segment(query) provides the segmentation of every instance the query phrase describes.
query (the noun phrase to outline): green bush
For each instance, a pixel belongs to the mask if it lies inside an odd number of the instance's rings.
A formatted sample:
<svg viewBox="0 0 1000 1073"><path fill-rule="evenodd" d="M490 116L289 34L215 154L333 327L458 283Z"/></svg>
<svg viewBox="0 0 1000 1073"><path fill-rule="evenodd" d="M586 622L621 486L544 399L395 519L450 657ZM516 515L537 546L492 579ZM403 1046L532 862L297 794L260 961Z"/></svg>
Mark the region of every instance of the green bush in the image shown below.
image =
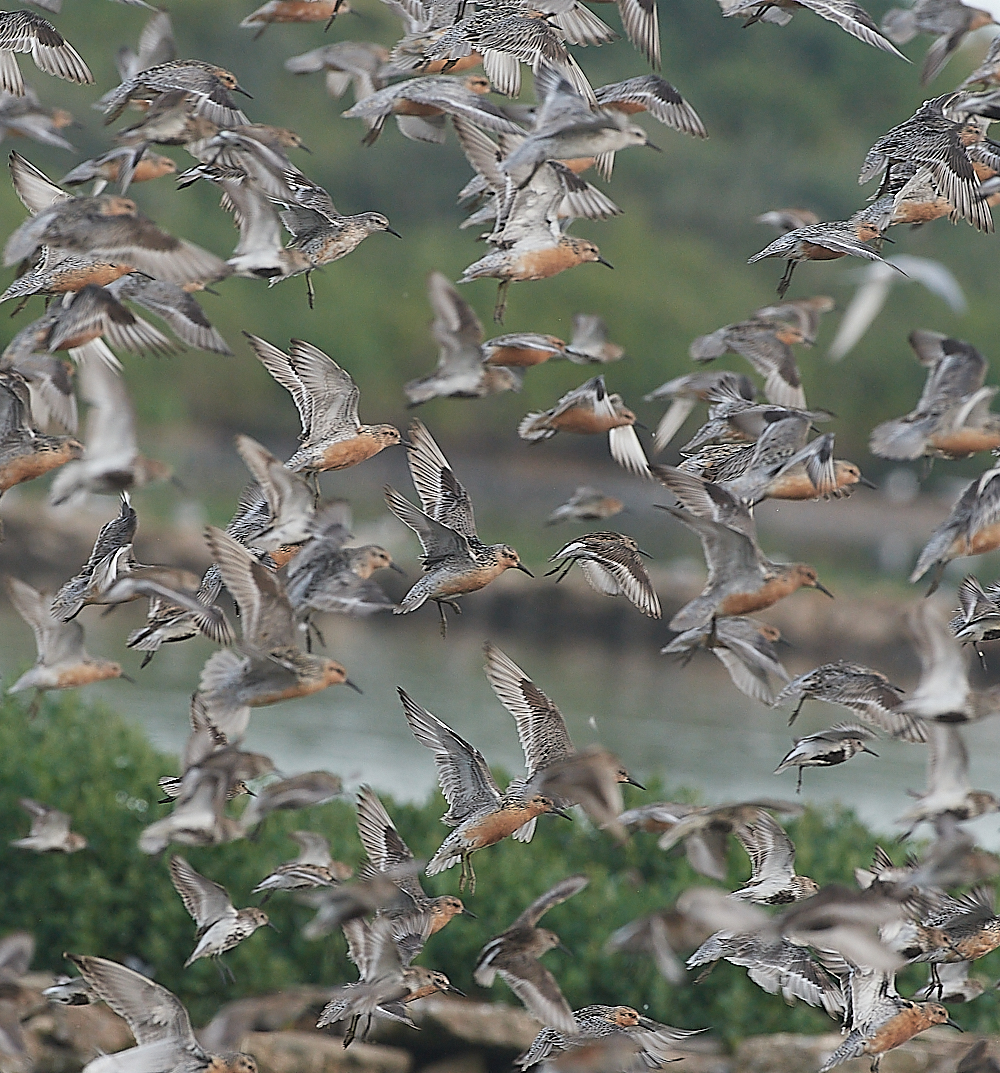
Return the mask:
<svg viewBox="0 0 1000 1073"><path fill-rule="evenodd" d="M157 777L176 771L176 760L154 751L141 731L107 709L68 697L45 703L39 716L29 721L22 703L8 699L0 707L0 873L5 877L0 902L0 935L21 927L34 933L39 944L35 967L60 971L63 950L121 959L132 954L153 965L158 980L182 997L197 1024L206 1021L223 1002L240 996L270 992L295 983L335 984L356 978L340 934L310 943L299 932L312 913L285 894L274 897L266 907L279 931L261 930L226 956L237 982L224 987L215 966L203 960L186 970L181 967L194 945L194 928L170 882L165 859L146 857L136 847L137 834L159 813ZM556 950L545 958L574 1007L594 1002L627 1003L662 1021L692 1028L709 1026L729 1041L765 1031L827 1031L831 1020L802 1004L792 1010L748 981L744 970L722 963L702 985L670 986L647 959L604 955L602 945L612 930L641 914L670 904L685 887L705 881L693 873L682 856L668 856L657 850L654 836L640 835L622 847L583 822L543 818L529 847L508 841L475 856L478 894L465 900L478 919L458 918L430 940L421 961L443 971L468 994L486 997L472 982L471 971L481 945L511 922L527 902L570 873L585 872L590 887L545 918L574 956ZM295 828L311 828L327 835L335 856L355 865L362 855L350 802L340 801L298 814L275 814L264 824L259 838L215 848L184 850L194 867L227 886L237 906L248 904L251 887L296 848L284 835ZM809 812L788 828L798 847L798 870L822 883L851 880L853 867L869 863L876 839L849 811ZM28 830L28 820L16 800L26 795L68 811L90 847L72 856L31 854L6 844ZM386 804L416 855L429 858L447 830L438 822L444 804L436 793L423 806ZM997 1000L994 991L953 1013L968 1028L995 1029ZM746 855L732 843L729 882L736 886L749 873ZM456 892L458 869L423 881L430 893ZM923 984L924 968L901 976L902 993ZM630 790L630 804L665 796L664 788L655 786L644 796ZM491 997L513 1003L513 997L498 983Z"/></svg>

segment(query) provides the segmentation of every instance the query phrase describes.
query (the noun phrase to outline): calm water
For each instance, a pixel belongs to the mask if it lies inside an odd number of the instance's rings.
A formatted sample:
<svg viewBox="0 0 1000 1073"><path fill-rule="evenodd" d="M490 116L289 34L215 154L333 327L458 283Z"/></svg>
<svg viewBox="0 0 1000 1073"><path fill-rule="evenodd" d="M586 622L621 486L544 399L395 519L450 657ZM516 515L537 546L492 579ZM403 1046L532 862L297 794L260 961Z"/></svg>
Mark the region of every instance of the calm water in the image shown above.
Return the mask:
<svg viewBox="0 0 1000 1073"><path fill-rule="evenodd" d="M375 623L327 618L322 625L329 653L344 663L364 695L337 686L317 695L256 711L246 745L270 754L285 774L323 767L342 776L350 787L365 781L400 798L422 799L435 782L432 757L409 733L395 692L398 685L478 746L492 764L518 774L523 764L513 721L495 698L482 672L480 627L473 621L454 620L447 641L440 638L434 611ZM594 646L545 647L535 639L499 635L492 638L560 705L578 747L598 739L620 755L637 779L659 774L669 786L693 788L708 802L757 794L794 796L794 772L770 775L792 741L783 712L769 710L736 692L720 663L706 653L684 669L653 649L626 656ZM158 748L178 753L187 732L188 699L211 647L200 641L166 646L145 670L138 671L138 657L123 648L122 637L142 619L138 606L123 608L103 619L95 608L83 612L90 652L121 660L137 684L117 681L90 687L92 693L145 728ZM806 771L803 802L849 804L876 830L891 830L891 820L906 808L905 789L923 786L925 749L883 740L874 746L881 759L861 755L839 769ZM994 758L1000 745L1000 719L967 730L974 786L999 791ZM0 672L6 685L34 658L30 631L7 611L0 615ZM813 702L802 712L794 729L806 734L845 719L845 711ZM997 817L984 817L972 828L982 842L1000 846ZM790 671L806 670L792 658L786 660Z"/></svg>

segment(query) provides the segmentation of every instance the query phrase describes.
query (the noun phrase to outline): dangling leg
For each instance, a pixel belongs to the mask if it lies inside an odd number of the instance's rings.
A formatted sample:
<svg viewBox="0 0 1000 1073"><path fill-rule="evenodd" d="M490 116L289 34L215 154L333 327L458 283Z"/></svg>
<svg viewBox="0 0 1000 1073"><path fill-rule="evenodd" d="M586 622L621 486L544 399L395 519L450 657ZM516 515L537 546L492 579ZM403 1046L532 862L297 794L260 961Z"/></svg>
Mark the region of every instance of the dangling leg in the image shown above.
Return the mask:
<svg viewBox="0 0 1000 1073"><path fill-rule="evenodd" d="M438 607L440 618L440 630L443 640L447 635L447 621L444 610L444 601L437 599L434 601Z"/></svg>
<svg viewBox="0 0 1000 1073"><path fill-rule="evenodd" d="M471 855L466 858L467 864L467 869L469 884L469 894L474 896L476 888L476 876L471 861Z"/></svg>
<svg viewBox="0 0 1000 1073"><path fill-rule="evenodd" d="M507 294L510 284L510 279L504 279L499 283L494 313L494 321L502 325L506 309Z"/></svg>
<svg viewBox="0 0 1000 1073"><path fill-rule="evenodd" d="M43 690L39 689L36 689L34 697L31 702L28 709L28 718L32 720L37 716L43 696Z"/></svg>
<svg viewBox="0 0 1000 1073"><path fill-rule="evenodd" d="M311 278L312 270L310 270L305 273L307 286L307 295L309 307L311 310L315 308L315 294Z"/></svg>
<svg viewBox="0 0 1000 1073"><path fill-rule="evenodd" d="M806 699L803 695L790 717L787 725L790 726L794 723L800 713Z"/></svg>
<svg viewBox="0 0 1000 1073"><path fill-rule="evenodd" d="M360 1020L360 1015L354 1015L351 1019L348 1029L344 1037L343 1045L345 1049L354 1041L356 1034L357 1026Z"/></svg>
<svg viewBox="0 0 1000 1073"><path fill-rule="evenodd" d="M797 794L801 793L801 789L804 769L802 765L799 765L798 770L798 777L796 791Z"/></svg>
<svg viewBox="0 0 1000 1073"><path fill-rule="evenodd" d="M783 298L789 288L793 273L797 263L794 259L786 262L786 269L778 284L777 291L779 298Z"/></svg>
<svg viewBox="0 0 1000 1073"><path fill-rule="evenodd" d="M980 660L984 672L987 671L987 666L986 662L985 655L981 647L977 645L975 648L977 654Z"/></svg>
<svg viewBox="0 0 1000 1073"><path fill-rule="evenodd" d="M459 889L460 893L464 892L466 882L467 868L467 857L463 854L461 858L461 869Z"/></svg>

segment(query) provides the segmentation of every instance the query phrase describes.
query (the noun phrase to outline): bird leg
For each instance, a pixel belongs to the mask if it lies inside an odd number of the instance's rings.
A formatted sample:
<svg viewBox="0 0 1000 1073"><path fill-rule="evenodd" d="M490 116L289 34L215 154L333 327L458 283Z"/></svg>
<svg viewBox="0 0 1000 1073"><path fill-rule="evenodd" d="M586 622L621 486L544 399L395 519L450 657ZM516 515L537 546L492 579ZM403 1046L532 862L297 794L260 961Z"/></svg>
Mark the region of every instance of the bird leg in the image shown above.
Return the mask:
<svg viewBox="0 0 1000 1073"><path fill-rule="evenodd" d="M235 983L235 975L231 968L226 964L220 955L216 959L217 967L223 984L231 983Z"/></svg>
<svg viewBox="0 0 1000 1073"><path fill-rule="evenodd" d="M43 696L43 692L41 689L37 689L28 709L28 718L32 720L37 716Z"/></svg>
<svg viewBox="0 0 1000 1073"><path fill-rule="evenodd" d="M575 563L577 559L569 559L564 563L559 565L547 572L544 576L550 576L559 572L559 576L555 579L557 584L565 578L571 568Z"/></svg>
<svg viewBox="0 0 1000 1073"><path fill-rule="evenodd" d="M790 726L794 723L800 713L805 701L805 695L799 698L799 702L789 718L787 726Z"/></svg>
<svg viewBox="0 0 1000 1073"><path fill-rule="evenodd" d="M11 313L10 316L12 318L22 311L32 296L24 296Z"/></svg>
<svg viewBox="0 0 1000 1073"><path fill-rule="evenodd" d="M769 9L774 5L770 3L767 3L760 6L754 14L744 23L742 28L746 28L758 22Z"/></svg>
<svg viewBox="0 0 1000 1073"><path fill-rule="evenodd" d="M445 639L447 635L447 621L444 609L444 601L439 599L434 601L438 607L440 618L440 630L442 639ZM463 863L463 877L464 875L464 861Z"/></svg>
<svg viewBox="0 0 1000 1073"><path fill-rule="evenodd" d="M931 983L936 991L939 1002L943 994L943 983L941 980L939 970L937 964L931 962L930 971Z"/></svg>
<svg viewBox="0 0 1000 1073"><path fill-rule="evenodd" d="M315 293L311 278L312 270L308 270L305 274L307 287L307 296L309 307L311 310L315 308Z"/></svg>
<svg viewBox="0 0 1000 1073"><path fill-rule="evenodd" d="M987 666L986 662L985 655L980 645L975 645L975 650L980 660L984 672L987 671Z"/></svg>
<svg viewBox="0 0 1000 1073"><path fill-rule="evenodd" d="M798 768L798 777L796 791L797 794L801 793L803 774L804 768L800 765Z"/></svg>
<svg viewBox="0 0 1000 1073"><path fill-rule="evenodd" d="M494 321L502 325L506 309L507 294L510 284L510 279L505 279L500 282L498 289L494 312Z"/></svg>
<svg viewBox="0 0 1000 1073"><path fill-rule="evenodd" d="M466 864L469 892L470 895L474 895L476 888L476 876L471 861L471 856L464 858Z"/></svg>
<svg viewBox="0 0 1000 1073"><path fill-rule="evenodd" d="M345 1049L354 1041L361 1015L357 1014L352 1017L347 1031L344 1036L343 1045Z"/></svg>
<svg viewBox="0 0 1000 1073"><path fill-rule="evenodd" d="M145 653L142 661L140 665L140 669L145 668L153 658L156 653L156 649Z"/></svg>
<svg viewBox="0 0 1000 1073"><path fill-rule="evenodd" d="M789 259L786 263L786 269L778 284L777 291L779 298L783 298L789 288L792 276L797 262Z"/></svg>

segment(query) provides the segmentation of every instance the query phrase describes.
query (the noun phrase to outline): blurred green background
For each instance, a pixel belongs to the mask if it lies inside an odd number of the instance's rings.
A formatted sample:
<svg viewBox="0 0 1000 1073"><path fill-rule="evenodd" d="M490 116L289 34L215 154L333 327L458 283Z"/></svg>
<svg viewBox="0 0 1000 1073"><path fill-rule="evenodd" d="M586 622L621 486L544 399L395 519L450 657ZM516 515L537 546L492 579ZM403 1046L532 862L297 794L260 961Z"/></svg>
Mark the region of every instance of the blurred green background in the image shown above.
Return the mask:
<svg viewBox="0 0 1000 1073"><path fill-rule="evenodd" d="M37 719L26 721L23 703L7 700L0 704L0 827L12 836L27 833L28 821L15 799L28 794L72 813L74 829L88 837L89 847L71 856L31 854L0 842L0 870L6 879L0 906L0 935L20 927L34 932L38 945L35 968L63 971L62 950L118 959L136 955L153 967L156 978L188 1004L195 1024L206 1022L225 1000L270 992L298 983L335 984L356 978L341 932L313 942L299 934L314 912L281 892L265 906L281 934L263 928L224 957L237 979L222 989L216 967L206 960L181 968L195 943L194 926L170 882L166 857L148 858L135 846L140 829L164 813L155 779L176 770L174 759L155 753L140 732L103 707L62 697L45 703ZM709 882L693 872L682 855L657 850L655 835L638 834L624 848L577 816L572 823L543 817L529 847L509 840L476 855L477 893L463 899L477 919L458 917L430 940L419 962L446 972L452 982L473 997L517 1003L501 983L486 993L471 980L477 953L536 897L566 876L582 871L590 877L589 887L544 917L572 954L556 951L545 957L573 1008L592 1003L627 1004L678 1027L706 1028L728 1042L764 1032L820 1032L833 1030L831 1019L801 1003L791 1009L750 982L744 970L722 962L702 984L668 985L648 958L602 952L610 932L642 914L670 906L685 888ZM259 902L250 889L297 848L284 836L292 829L314 829L328 837L334 857L356 866L362 857L352 805L342 801L299 813L275 813L264 822L258 839L203 850L178 848L196 869L224 884L238 907ZM853 881L853 867L868 865L877 839L846 810L810 810L787 827L798 848L796 868L821 883ZM428 859L448 831L439 822L444 803L436 793L424 805L399 805L383 798L401 833L419 859ZM952 1014L967 1030L996 1031L998 993L991 988L973 1004L951 1007ZM420 880L430 894L457 893L458 868ZM740 885L750 873L746 856L731 839L728 887ZM679 789L651 783L647 792L628 791L629 805L675 797ZM900 974L899 987L907 995L926 982L926 967L918 966ZM1000 956L999 951L976 963L974 975L995 978ZM901 848L882 842L899 861Z"/></svg>

